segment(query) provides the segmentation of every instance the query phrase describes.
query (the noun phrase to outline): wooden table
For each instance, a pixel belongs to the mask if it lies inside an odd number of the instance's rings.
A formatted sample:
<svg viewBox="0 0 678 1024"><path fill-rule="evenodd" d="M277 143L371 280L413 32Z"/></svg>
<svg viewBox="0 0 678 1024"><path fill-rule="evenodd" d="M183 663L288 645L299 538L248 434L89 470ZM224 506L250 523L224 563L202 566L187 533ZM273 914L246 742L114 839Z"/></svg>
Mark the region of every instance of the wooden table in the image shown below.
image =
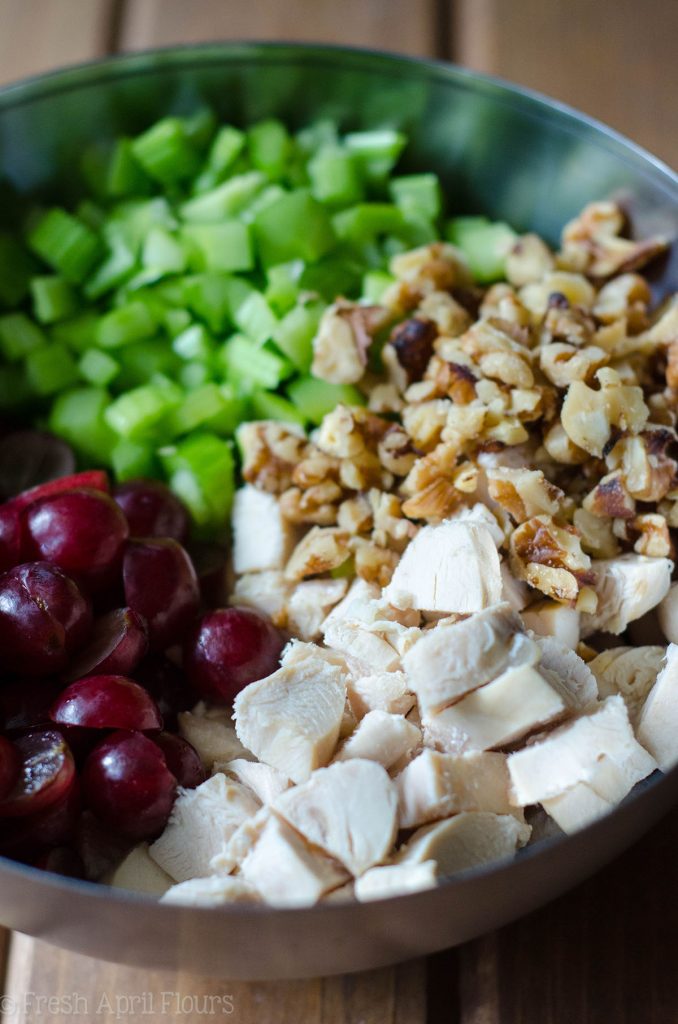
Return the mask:
<svg viewBox="0 0 678 1024"><path fill-rule="evenodd" d="M389 969L338 978L274 984L245 984L110 965L65 952L19 935L0 935L0 967L6 996L0 1000L2 1023L57 1021L145 1024L170 1019L192 1024L221 1016L238 1024L595 1024L678 1024L678 815L677 811L612 866L559 901L511 926L458 949ZM614 6L587 0L276 0L0 0L0 81L121 50L218 38L285 38L342 42L447 58L524 83L572 103L614 125L673 164L678 163L678 116L675 44L678 34L678 4L659 0L616 0Z"/></svg>

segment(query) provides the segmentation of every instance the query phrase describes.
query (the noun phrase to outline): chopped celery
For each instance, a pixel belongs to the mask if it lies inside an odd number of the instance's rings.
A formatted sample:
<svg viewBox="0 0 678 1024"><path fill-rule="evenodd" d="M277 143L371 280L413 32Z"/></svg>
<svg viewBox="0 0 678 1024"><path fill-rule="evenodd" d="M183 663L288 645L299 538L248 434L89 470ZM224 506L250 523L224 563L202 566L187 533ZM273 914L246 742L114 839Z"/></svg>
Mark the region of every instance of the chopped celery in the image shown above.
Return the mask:
<svg viewBox="0 0 678 1024"><path fill-rule="evenodd" d="M80 375L89 383L93 385L106 386L120 373L120 366L114 359L105 352L100 351L94 348L89 348L81 357L78 363Z"/></svg>
<svg viewBox="0 0 678 1024"><path fill-rule="evenodd" d="M335 232L340 239L358 243L372 241L377 235L390 234L396 234L404 229L405 219L402 210L394 204L382 203L361 203L340 212L334 216L332 221Z"/></svg>
<svg viewBox="0 0 678 1024"><path fill-rule="evenodd" d="M184 309L178 309L170 308L164 311L162 319L162 325L171 338L175 338L193 324L190 313Z"/></svg>
<svg viewBox="0 0 678 1024"><path fill-rule="evenodd" d="M245 147L245 136L243 132L233 126L224 126L218 130L210 149L205 167L195 182L195 191L198 192L210 189L220 183L230 171L234 163Z"/></svg>
<svg viewBox="0 0 678 1024"><path fill-rule="evenodd" d="M356 203L364 198L364 189L355 158L348 150L335 145L322 147L309 162L308 169L312 193L317 200L330 204L347 204Z"/></svg>
<svg viewBox="0 0 678 1024"><path fill-rule="evenodd" d="M42 396L54 395L76 383L79 375L77 366L71 354L66 347L55 341L46 345L34 349L27 354L25 361L26 378L31 389L35 394Z"/></svg>
<svg viewBox="0 0 678 1024"><path fill-rule="evenodd" d="M130 243L124 232L116 222L110 222L104 229L104 235L108 248L108 254L97 267L93 274L89 276L84 286L84 292L87 298L96 299L122 284L134 270L136 263L136 258L134 248Z"/></svg>
<svg viewBox="0 0 678 1024"><path fill-rule="evenodd" d="M411 212L418 214L430 220L436 220L442 212L442 192L438 176L431 173L422 173L396 177L390 182L389 191L394 201L403 211L406 215Z"/></svg>
<svg viewBox="0 0 678 1024"><path fill-rule="evenodd" d="M163 338L152 338L147 340L127 345L115 351L115 357L121 367L120 375L115 381L116 390L121 391L144 384L155 375L160 374L171 376L177 373L182 361Z"/></svg>
<svg viewBox="0 0 678 1024"><path fill-rule="evenodd" d="M339 145L339 136L336 123L329 119L323 119L314 122L298 131L294 139L301 152L311 156L321 148Z"/></svg>
<svg viewBox="0 0 678 1024"><path fill-rule="evenodd" d="M50 330L50 336L53 340L65 344L72 352L81 353L87 350L94 342L96 331L100 318L94 310L87 310L71 318L54 324Z"/></svg>
<svg viewBox="0 0 678 1024"><path fill-rule="evenodd" d="M310 370L313 355L312 348L312 342L317 331L321 316L325 308L324 302L314 301L304 304L300 304L291 309L282 319L273 334L273 339L276 345L290 360L299 372L306 373Z"/></svg>
<svg viewBox="0 0 678 1024"><path fill-rule="evenodd" d="M142 265L148 269L163 273L182 273L186 266L186 255L185 248L179 240L165 228L156 225L148 233L142 247L141 258Z"/></svg>
<svg viewBox="0 0 678 1024"><path fill-rule="evenodd" d="M0 316L0 351L7 361L12 362L20 360L34 350L46 345L47 338L43 330L23 313L18 312Z"/></svg>
<svg viewBox="0 0 678 1024"><path fill-rule="evenodd" d="M115 226L133 253L140 250L149 231L154 227L160 227L170 231L176 229L178 225L178 221L165 197L158 196L147 200L130 200L118 204L113 208L111 221L109 227Z"/></svg>
<svg viewBox="0 0 678 1024"><path fill-rule="evenodd" d="M147 174L153 179L164 185L170 185L188 179L196 173L199 167L199 154L190 137L184 122L180 118L167 117L157 122L133 141L132 152Z"/></svg>
<svg viewBox="0 0 678 1024"><path fill-rule="evenodd" d="M270 119L259 122L248 129L246 134L248 150L253 166L266 174L273 180L283 178L291 152L292 144L286 128L281 122L275 119Z"/></svg>
<svg viewBox="0 0 678 1024"><path fill-rule="evenodd" d="M104 185L105 194L112 198L118 198L147 195L153 190L153 183L134 155L132 139L122 138L117 141L112 153L106 171Z"/></svg>
<svg viewBox="0 0 678 1024"><path fill-rule="evenodd" d="M28 382L24 366L17 364L11 365L0 365L0 409L6 412L19 409L34 397Z"/></svg>
<svg viewBox="0 0 678 1024"><path fill-rule="evenodd" d="M109 465L112 450L116 441L115 435L105 420L105 413L110 403L110 397L104 389L92 387L83 387L67 391L59 395L52 407L48 422L49 429L72 445L79 455L90 464Z"/></svg>
<svg viewBox="0 0 678 1024"><path fill-rule="evenodd" d="M252 409L255 418L264 420L271 419L297 424L303 427L307 420L290 401L274 393L258 390L251 395Z"/></svg>
<svg viewBox="0 0 678 1024"><path fill-rule="evenodd" d="M197 360L205 362L211 359L215 351L215 345L206 328L201 324L193 324L176 336L172 343L172 349L182 360L189 361Z"/></svg>
<svg viewBox="0 0 678 1024"><path fill-rule="evenodd" d="M517 237L512 228L504 222L492 222L484 217L457 217L448 222L445 234L449 240L459 247L466 258L473 277L481 284L494 282L504 276L506 257Z"/></svg>
<svg viewBox="0 0 678 1024"><path fill-rule="evenodd" d="M376 271L369 271L363 276L362 294L362 298L368 302L374 304L380 304L385 291L397 280L389 272L374 270Z"/></svg>
<svg viewBox="0 0 678 1024"><path fill-rule="evenodd" d="M210 144L217 128L217 121L214 113L208 106L197 109L193 114L181 118L187 139L191 141L198 150L205 150Z"/></svg>
<svg viewBox="0 0 678 1024"><path fill-rule="evenodd" d="M220 411L205 422L205 427L221 436L231 436L235 431L239 423L246 419L250 414L250 400L249 396L238 393L232 384L224 383L217 386L224 400L224 404Z"/></svg>
<svg viewBox="0 0 678 1024"><path fill-rule="evenodd" d="M396 130L386 128L374 130L351 133L345 136L344 142L349 151L352 152L362 167L365 175L370 181L378 184L385 180L395 165L406 143L406 137Z"/></svg>
<svg viewBox="0 0 678 1024"><path fill-rule="evenodd" d="M173 410L168 419L167 424L168 436L173 437L189 433L212 419L218 418L224 411L228 403L223 393L215 383L207 383L185 395L180 404Z"/></svg>
<svg viewBox="0 0 678 1024"><path fill-rule="evenodd" d="M36 264L18 240L8 233L2 232L0 236L0 305L7 307L13 307L19 304L28 294L30 278L37 272Z"/></svg>
<svg viewBox="0 0 678 1024"><path fill-rule="evenodd" d="M162 428L182 400L182 390L175 384L165 380L144 385L126 392L113 401L105 413L106 422L119 436L132 440L160 440L162 436Z"/></svg>
<svg viewBox="0 0 678 1024"><path fill-rule="evenodd" d="M224 220L218 223L194 224L185 225L181 235L188 245L190 262L195 270L236 272L252 270L254 260L249 225L237 220Z"/></svg>
<svg viewBox="0 0 678 1024"><path fill-rule="evenodd" d="M331 221L324 207L304 188L283 195L259 212L253 222L256 242L261 260L267 266L298 258L309 261L317 260L333 246L335 239Z"/></svg>
<svg viewBox="0 0 678 1024"><path fill-rule="evenodd" d="M252 171L232 178L211 190L203 192L184 202L180 208L180 214L185 221L192 223L210 223L220 221L224 218L232 217L242 211L263 187L266 181L265 175L258 171Z"/></svg>
<svg viewBox="0 0 678 1024"><path fill-rule="evenodd" d="M62 278L56 275L33 277L30 284L33 303L33 308L36 319L42 323L48 324L71 317L78 309L78 298L72 286Z"/></svg>
<svg viewBox="0 0 678 1024"><path fill-rule="evenodd" d="M264 294L267 301L277 315L282 315L289 311L296 303L299 293L299 280L304 269L304 262L300 260L294 260L289 262L269 267L267 271L267 286Z"/></svg>
<svg viewBox="0 0 678 1024"><path fill-rule="evenodd" d="M226 374L231 382L250 388L255 386L274 389L294 371L290 362L281 356L257 345L243 335L234 335L223 347L218 355L219 362L225 369Z"/></svg>
<svg viewBox="0 0 678 1024"><path fill-rule="evenodd" d="M185 278L183 283L184 301L192 312L206 322L211 331L216 334L222 332L230 322L231 299L232 290L231 286L232 278L225 274L215 273L205 273Z"/></svg>
<svg viewBox="0 0 678 1024"><path fill-rule="evenodd" d="M231 316L234 323L241 331L258 344L262 344L273 336L278 326L278 320L263 296L253 289L250 294L231 309Z"/></svg>
<svg viewBox="0 0 678 1024"><path fill-rule="evenodd" d="M102 243L98 236L82 221L60 208L53 208L45 213L31 229L28 236L28 243L31 250L68 281L74 283L81 283L99 260L103 253Z"/></svg>
<svg viewBox="0 0 678 1024"><path fill-rule="evenodd" d="M192 390L201 386L209 382L213 379L214 375L209 365L204 362L187 362L182 365L176 374L177 379L181 386L187 390Z"/></svg>
<svg viewBox="0 0 678 1024"><path fill-rule="evenodd" d="M205 432L194 435L177 445L160 450L159 454L171 488L178 497L186 504L198 526L225 532L235 487L235 465L231 445L214 434Z"/></svg>
<svg viewBox="0 0 678 1024"><path fill-rule="evenodd" d="M112 449L110 459L117 479L122 482L139 477L153 477L160 475L160 465L154 448L151 444L123 439L119 439Z"/></svg>
<svg viewBox="0 0 678 1024"><path fill-rule="evenodd" d="M325 415L339 404L351 406L366 404L364 397L354 386L332 384L310 376L296 378L287 388L288 397L305 419L315 425L319 424Z"/></svg>
<svg viewBox="0 0 678 1024"><path fill-rule="evenodd" d="M97 344L104 348L116 348L151 337L156 333L156 322L147 305L139 300L113 310L100 319L96 334Z"/></svg>

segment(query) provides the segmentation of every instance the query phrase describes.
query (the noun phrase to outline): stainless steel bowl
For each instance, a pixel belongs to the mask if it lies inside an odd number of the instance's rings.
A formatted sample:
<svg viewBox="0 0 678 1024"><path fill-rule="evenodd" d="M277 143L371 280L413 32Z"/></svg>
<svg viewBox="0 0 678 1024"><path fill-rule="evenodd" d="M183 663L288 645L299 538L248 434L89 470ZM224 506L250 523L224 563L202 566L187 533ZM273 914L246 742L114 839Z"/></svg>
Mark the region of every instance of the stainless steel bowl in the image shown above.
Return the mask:
<svg viewBox="0 0 678 1024"><path fill-rule="evenodd" d="M436 170L441 176L453 212L482 212L556 240L560 226L590 199L614 196L626 202L636 235L658 232L678 236L678 177L663 164L607 128L538 95L447 65L361 51L316 46L228 44L157 51L71 69L9 87L0 92L0 223L13 219L25 196L63 198L77 195L78 159L85 143L136 131L167 112L186 112L207 101L226 118L241 122L276 114L297 125L325 114L354 129L396 124L410 136L410 167ZM534 909L585 878L641 836L678 798L678 771L651 781L609 816L576 835L532 847L512 862L466 873L431 891L368 904L332 905L296 910L237 907L202 909L167 906L117 890L67 879L0 859L0 919L4 925L93 956L140 965L175 968L238 979L265 979L320 975L371 968L460 943ZM656 273L656 296L678 289L678 247Z"/></svg>

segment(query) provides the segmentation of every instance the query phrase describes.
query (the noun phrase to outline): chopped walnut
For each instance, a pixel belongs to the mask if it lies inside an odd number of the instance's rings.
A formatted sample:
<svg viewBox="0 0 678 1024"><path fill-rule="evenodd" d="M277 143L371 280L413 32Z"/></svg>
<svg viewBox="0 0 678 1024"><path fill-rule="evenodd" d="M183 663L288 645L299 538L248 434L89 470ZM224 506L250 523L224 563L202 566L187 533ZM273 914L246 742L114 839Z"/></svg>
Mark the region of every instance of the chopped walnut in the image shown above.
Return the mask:
<svg viewBox="0 0 678 1024"><path fill-rule="evenodd" d="M340 529L353 535L367 532L372 528L373 522L371 504L365 495L360 494L345 500L341 503L337 511L337 524Z"/></svg>
<svg viewBox="0 0 678 1024"><path fill-rule="evenodd" d="M651 300L651 292L649 286L643 277L634 273L627 273L608 281L598 292L593 308L593 313L599 321L608 324L623 317L627 319L633 328L638 329L645 325L647 307Z"/></svg>
<svg viewBox="0 0 678 1024"><path fill-rule="evenodd" d="M619 471L615 471L604 476L583 501L583 508L594 515L603 518L619 518L626 519L635 517L635 500L628 492L623 474Z"/></svg>
<svg viewBox="0 0 678 1024"><path fill-rule="evenodd" d="M574 444L567 434L564 428L560 422L555 422L543 436L543 443L547 453L555 462L567 465L581 465L589 459L588 452Z"/></svg>
<svg viewBox="0 0 678 1024"><path fill-rule="evenodd" d="M449 291L458 286L464 287L473 285L472 278L462 254L457 248L449 243L436 242L395 256L390 262L390 270L398 280L405 283L418 294L419 301L426 295L436 291Z"/></svg>
<svg viewBox="0 0 678 1024"><path fill-rule="evenodd" d="M510 539L510 564L513 574L554 599L564 602L575 602L581 586L592 581L590 557L583 552L577 529L567 525L559 525L549 516L541 515L529 519L516 528Z"/></svg>
<svg viewBox="0 0 678 1024"><path fill-rule="evenodd" d="M435 291L423 296L419 309L421 314L436 324L439 333L453 337L458 336L470 326L471 318L466 309L450 293L443 291Z"/></svg>
<svg viewBox="0 0 678 1024"><path fill-rule="evenodd" d="M655 502L662 500L675 485L678 478L678 464L668 453L668 449L676 444L676 436L672 430L650 424L640 435L633 437L627 436L620 439L607 455L607 463L611 468L620 470L627 490L638 501Z"/></svg>
<svg viewBox="0 0 678 1024"><path fill-rule="evenodd" d="M400 552L417 532L417 526L404 516L401 500L395 495L371 489L367 499L372 512L373 529L372 540L381 547L391 547Z"/></svg>
<svg viewBox="0 0 678 1024"><path fill-rule="evenodd" d="M678 338L668 346L667 353L666 380L668 386L673 389L678 390Z"/></svg>
<svg viewBox="0 0 678 1024"><path fill-rule="evenodd" d="M389 383L381 383L374 386L370 392L368 402L368 407L370 411L378 414L401 413L404 407L404 403L399 389L395 384Z"/></svg>
<svg viewBox="0 0 678 1024"><path fill-rule="evenodd" d="M667 248L666 239L658 237L641 241L635 241L620 237L625 218L620 208L613 202L603 201L589 204L578 217L568 223L562 232L562 249L558 256L559 265L575 268L594 278L603 278L634 270L644 265Z"/></svg>
<svg viewBox="0 0 678 1024"><path fill-rule="evenodd" d="M621 539L631 543L635 552L650 557L665 558L672 557L673 549L667 521L663 515L656 513L640 514L630 520L616 520L615 525L615 535Z"/></svg>
<svg viewBox="0 0 678 1024"><path fill-rule="evenodd" d="M369 583L374 583L382 587L386 586L390 581L400 557L398 553L361 538L355 537L352 545L353 549L355 569L357 576Z"/></svg>
<svg viewBox="0 0 678 1024"><path fill-rule="evenodd" d="M575 381L590 381L598 370L608 362L609 356L606 351L593 345L580 349L570 344L557 342L542 346L539 352L540 368L549 381L557 387L565 388Z"/></svg>
<svg viewBox="0 0 678 1024"><path fill-rule="evenodd" d="M338 484L330 480L313 485L307 489L291 488L283 493L280 497L280 509L283 516L290 522L297 524L315 524L325 526L335 525L337 518L337 508L336 503L341 497L342 491Z"/></svg>
<svg viewBox="0 0 678 1024"><path fill-rule="evenodd" d="M534 322L540 324L548 309L553 296L562 296L568 305L580 307L585 310L591 310L595 299L595 290L589 281L581 274L562 271L556 271L547 275L540 281L528 284L520 289L519 297L524 306L529 310Z"/></svg>
<svg viewBox="0 0 678 1024"><path fill-rule="evenodd" d="M496 319L522 327L528 327L530 323L530 314L519 298L514 288L506 284L500 283L491 286L485 295L480 307L480 319Z"/></svg>
<svg viewBox="0 0 678 1024"><path fill-rule="evenodd" d="M587 312L578 307L567 304L556 303L549 307L545 316L541 333L541 344L548 344L555 341L560 342L565 342L576 347L587 345L591 342L595 329L595 323L593 317Z"/></svg>
<svg viewBox="0 0 678 1024"><path fill-rule="evenodd" d="M478 322L461 337L460 344L465 352L475 360L485 376L513 387L528 388L533 385L534 379L530 363L530 351L524 346L517 342L504 330L496 326L494 321L484 320Z"/></svg>
<svg viewBox="0 0 678 1024"><path fill-rule="evenodd" d="M396 364L401 372L394 377L394 382L400 386L403 379L406 386L422 378L433 353L433 344L438 334L438 326L433 320L421 317L413 317L398 325L393 331L382 353L382 357L387 366Z"/></svg>
<svg viewBox="0 0 678 1024"><path fill-rule="evenodd" d="M487 470L489 495L505 509L517 524L542 514L553 516L561 513L564 493L548 481L541 470L531 470L524 468L497 467Z"/></svg>
<svg viewBox="0 0 678 1024"><path fill-rule="evenodd" d="M360 380L367 364L367 353L375 335L390 319L390 312L381 306L365 306L340 300L324 310L313 345L314 354L311 372L317 377L334 384L352 384Z"/></svg>
<svg viewBox="0 0 678 1024"><path fill-rule="evenodd" d="M242 424L238 431L238 438L242 453L242 474L244 479L262 489L274 493L281 493L290 487L295 468L311 448L302 429L275 421L260 421Z"/></svg>
<svg viewBox="0 0 678 1024"><path fill-rule="evenodd" d="M619 552L620 548L613 531L612 519L600 517L584 508L579 508L574 511L573 523L580 536L582 549L588 554L597 559L605 559L615 557Z"/></svg>
<svg viewBox="0 0 678 1024"><path fill-rule="evenodd" d="M448 400L437 399L431 401L408 405L403 413L403 425L415 447L423 451L430 451L439 443L442 432L448 421L448 413L452 405Z"/></svg>
<svg viewBox="0 0 678 1024"><path fill-rule="evenodd" d="M349 546L350 535L345 531L331 527L325 528L314 525L296 546L285 568L285 578L292 581L300 580L308 576L318 575L339 567L349 558L351 553Z"/></svg>
<svg viewBox="0 0 678 1024"><path fill-rule="evenodd" d="M615 427L637 433L644 427L649 413L641 388L622 384L618 372L606 367L599 370L596 375L601 387L597 392L579 380L571 384L564 402L561 414L562 424L571 440L580 447L598 457L602 456Z"/></svg>
<svg viewBox="0 0 678 1024"><path fill-rule="evenodd" d="M393 424L386 432L378 444L378 454L384 468L396 476L406 476L411 469L417 457L417 453L414 448L410 437L403 427Z"/></svg>
<svg viewBox="0 0 678 1024"><path fill-rule="evenodd" d="M510 250L506 259L506 275L509 282L517 287L540 280L554 268L554 258L549 248L539 236L533 233L528 233L519 238Z"/></svg>

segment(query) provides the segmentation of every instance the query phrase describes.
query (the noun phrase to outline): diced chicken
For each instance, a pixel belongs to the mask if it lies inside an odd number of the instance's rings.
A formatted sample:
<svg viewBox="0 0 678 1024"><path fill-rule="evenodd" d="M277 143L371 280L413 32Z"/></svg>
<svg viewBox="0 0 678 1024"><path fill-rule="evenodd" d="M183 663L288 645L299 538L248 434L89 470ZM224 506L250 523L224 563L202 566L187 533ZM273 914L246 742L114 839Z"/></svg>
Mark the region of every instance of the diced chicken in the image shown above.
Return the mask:
<svg viewBox="0 0 678 1024"><path fill-rule="evenodd" d="M616 803L626 795L634 785L657 768L654 759L640 744L633 735L626 708L620 696L608 698L589 713L557 729L545 738L509 755L508 764L511 780L511 800L518 806L540 802L550 812L547 802L582 782L604 799Z"/></svg>
<svg viewBox="0 0 678 1024"><path fill-rule="evenodd" d="M388 770L401 761L410 757L422 741L421 731L401 715L396 715L380 710L374 710L367 713L350 737L345 742L335 757L335 762L345 761L357 758L375 761Z"/></svg>
<svg viewBox="0 0 678 1024"><path fill-rule="evenodd" d="M672 584L667 594L658 607L658 612L659 624L664 635L667 641L671 643L678 643L678 582Z"/></svg>
<svg viewBox="0 0 678 1024"><path fill-rule="evenodd" d="M249 790L221 775L214 775L194 790L180 790L168 823L163 833L149 848L150 856L176 881L184 881L210 874L212 857L223 851L234 832L243 821L257 812L260 804Z"/></svg>
<svg viewBox="0 0 678 1024"><path fill-rule="evenodd" d="M521 738L531 731L558 718L567 709L563 699L536 669L527 664L508 670L492 682L469 694L450 707L424 718L424 734L426 744L453 753L475 750L487 750L504 746Z"/></svg>
<svg viewBox="0 0 678 1024"><path fill-rule="evenodd" d="M190 712L179 712L178 717L179 734L195 748L207 770L211 772L216 761L230 761L238 758L251 759L252 755L242 744L236 734L235 727L230 716L230 711L224 708L208 708L202 701Z"/></svg>
<svg viewBox="0 0 678 1024"><path fill-rule="evenodd" d="M406 549L384 594L387 600L398 607L413 607L422 611L467 614L479 611L501 600L502 584L499 556L490 529L478 523L446 521L439 525L423 527Z"/></svg>
<svg viewBox="0 0 678 1024"><path fill-rule="evenodd" d="M257 757L297 783L305 781L314 769L328 763L333 754L338 738L346 700L346 685L343 669L318 656L303 658L293 666L281 668L270 676L251 684L239 693L234 702L236 729L239 738Z"/></svg>
<svg viewBox="0 0 678 1024"><path fill-rule="evenodd" d="M583 782L577 784L558 796L542 802L542 807L555 823L561 832L571 834L585 827L614 809L615 802L604 798L589 785Z"/></svg>
<svg viewBox="0 0 678 1024"><path fill-rule="evenodd" d="M150 857L147 843L141 843L132 849L123 860L103 881L111 886L156 896L162 896L174 883L173 878L168 874Z"/></svg>
<svg viewBox="0 0 678 1024"><path fill-rule="evenodd" d="M331 623L347 618L354 618L353 611L355 605L360 606L368 601L379 599L381 595L381 589L375 584L368 582L357 576L351 584L346 595L332 610L328 615L322 625L323 632Z"/></svg>
<svg viewBox="0 0 678 1024"><path fill-rule="evenodd" d="M388 865L372 868L356 880L354 887L355 896L359 901L364 902L421 891L435 887L437 883L437 865L435 861L431 860L418 863L407 863Z"/></svg>
<svg viewBox="0 0 678 1024"><path fill-rule="evenodd" d="M514 813L509 801L509 777L505 754L496 752L477 752L459 755L451 755L425 749L395 779L399 801L399 828L412 828L465 811L490 811L497 814L509 814Z"/></svg>
<svg viewBox="0 0 678 1024"><path fill-rule="evenodd" d="M356 759L333 765L315 772L307 783L293 788L277 798L272 807L312 844L339 860L356 877L386 858L394 842L397 824L397 795L395 787L384 768L372 761Z"/></svg>
<svg viewBox="0 0 678 1024"><path fill-rule="evenodd" d="M525 845L530 835L530 828L510 815L498 815L488 812L464 812L447 820L420 828L399 852L397 860L399 864L419 864L432 860L436 862L439 875L445 877L453 875L458 872L513 856L518 847Z"/></svg>
<svg viewBox="0 0 678 1024"><path fill-rule="evenodd" d="M377 632L373 632L362 624L342 619L326 624L324 638L327 646L351 658L369 672L389 672L400 668L401 662L400 656L396 649Z"/></svg>
<svg viewBox="0 0 678 1024"><path fill-rule="evenodd" d="M481 502L476 502L472 507L464 506L452 514L449 518L448 522L458 522L473 523L484 526L488 529L494 540L496 547L500 548L505 539L505 533L497 519L488 506Z"/></svg>
<svg viewBox="0 0 678 1024"><path fill-rule="evenodd" d="M662 770L667 771L678 762L678 645L670 644L667 650L665 663L646 701L638 723L638 739L652 753Z"/></svg>
<svg viewBox="0 0 678 1024"><path fill-rule="evenodd" d="M245 574L236 581L233 593L230 599L231 604L254 608L271 618L278 625L284 625L287 620L287 607L294 585L285 579L284 574L279 571L270 571Z"/></svg>
<svg viewBox="0 0 678 1024"><path fill-rule="evenodd" d="M639 618L662 601L666 596L670 586L673 563L668 558L650 557L634 554L625 554L614 559L594 561L592 567L598 577L595 587L598 597L598 606L596 612L582 614L582 637L587 637L600 630L616 634L622 633L629 623Z"/></svg>
<svg viewBox="0 0 678 1024"><path fill-rule="evenodd" d="M421 712L425 715L439 710L496 678L511 666L536 664L540 660L537 645L525 635L519 618L507 603L500 603L456 623L439 625L423 634L420 640L403 658L403 664L410 689L417 695Z"/></svg>
<svg viewBox="0 0 678 1024"><path fill-rule="evenodd" d="M355 900L355 882L351 878L348 882L336 889L334 889L322 897L321 903L345 903Z"/></svg>
<svg viewBox="0 0 678 1024"><path fill-rule="evenodd" d="M270 818L272 814L271 808L267 805L261 807L254 815L245 819L234 832L224 848L218 853L213 856L210 862L210 872L214 874L228 875L240 867L245 859L254 847Z"/></svg>
<svg viewBox="0 0 678 1024"><path fill-rule="evenodd" d="M280 664L281 668L287 668L291 669L303 664L305 665L312 664L320 660L338 668L348 677L349 669L346 659L341 653L318 645L312 642L306 642L293 638L285 647L281 655Z"/></svg>
<svg viewBox="0 0 678 1024"><path fill-rule="evenodd" d="M529 603L531 591L527 583L518 579L513 575L507 562L502 561L500 566L502 581L502 589L501 600L508 603L515 612L521 613Z"/></svg>
<svg viewBox="0 0 678 1024"><path fill-rule="evenodd" d="M526 628L539 636L548 636L553 637L569 648L575 650L580 638L580 614L576 609L559 602L546 599L533 604L521 612L522 618Z"/></svg>
<svg viewBox="0 0 678 1024"><path fill-rule="evenodd" d="M252 791L254 795L261 804L268 804L280 794L289 788L291 784L290 780L276 769L264 763L242 759L237 759L227 762L216 762L214 768L215 772L221 772Z"/></svg>
<svg viewBox="0 0 678 1024"><path fill-rule="evenodd" d="M360 721L370 710L381 710L394 714L407 715L416 703L416 697L409 691L404 673L396 671L369 675L348 679L348 699L356 718Z"/></svg>
<svg viewBox="0 0 678 1024"><path fill-rule="evenodd" d="M260 902L259 893L240 877L218 876L217 877L197 878L185 881L173 886L161 898L161 902L175 904L200 907L217 906L236 902L241 903L251 903Z"/></svg>
<svg viewBox="0 0 678 1024"><path fill-rule="evenodd" d="M539 669L560 694L568 705L574 709L584 709L598 698L598 687L591 669L575 651L553 636L536 637L537 645L541 653Z"/></svg>
<svg viewBox="0 0 678 1024"><path fill-rule="evenodd" d="M295 544L295 532L282 515L277 496L246 483L234 496L232 515L233 547L233 570L238 574L269 570L283 569Z"/></svg>
<svg viewBox="0 0 678 1024"><path fill-rule="evenodd" d="M301 836L275 815L271 815L251 851L241 864L241 877L260 893L265 902L277 906L304 906L313 905L327 892L343 884L348 878L347 872L334 860L317 850L313 850Z"/></svg>
<svg viewBox="0 0 678 1024"><path fill-rule="evenodd" d="M330 611L345 596L349 582L345 579L318 579L301 582L295 586L287 604L287 628L295 635L306 641L314 640L321 635L323 623Z"/></svg>
<svg viewBox="0 0 678 1024"><path fill-rule="evenodd" d="M656 681L665 658L666 651L664 647L653 646L641 647L616 647L602 652L591 661L588 666L596 678L601 699L619 693L626 704L631 723L635 727L646 699Z"/></svg>

